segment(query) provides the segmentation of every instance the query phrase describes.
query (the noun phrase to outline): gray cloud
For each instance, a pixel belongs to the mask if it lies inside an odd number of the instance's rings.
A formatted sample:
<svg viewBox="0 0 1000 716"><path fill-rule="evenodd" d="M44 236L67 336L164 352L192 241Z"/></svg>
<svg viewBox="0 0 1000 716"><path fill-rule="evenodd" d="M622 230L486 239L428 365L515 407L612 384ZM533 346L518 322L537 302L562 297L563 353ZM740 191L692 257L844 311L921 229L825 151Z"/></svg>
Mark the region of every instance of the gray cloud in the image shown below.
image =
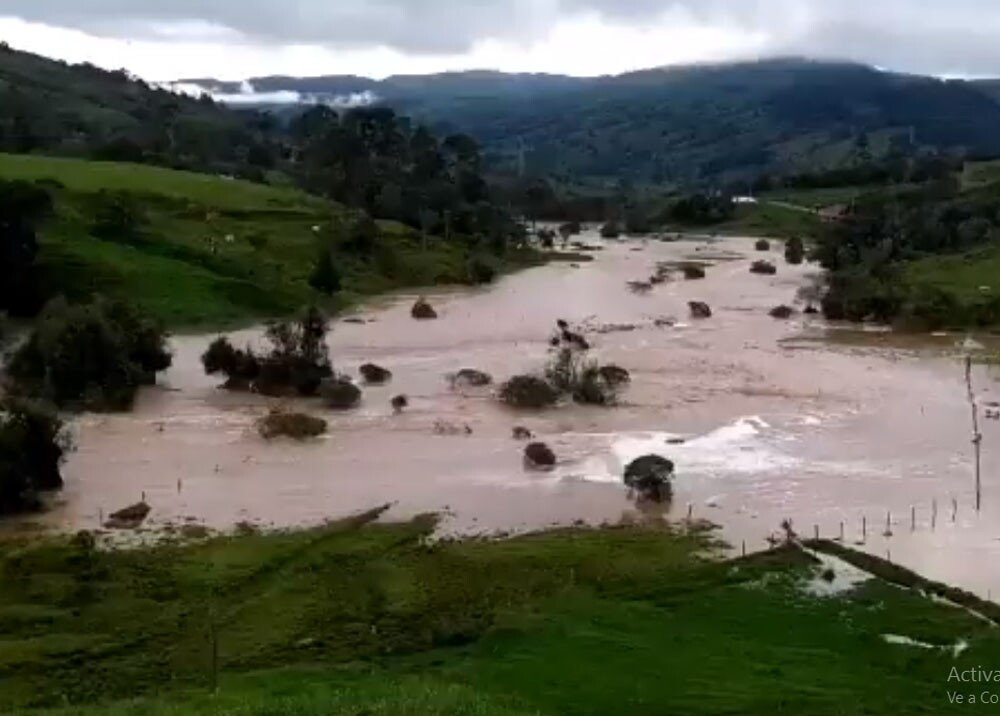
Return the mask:
<svg viewBox="0 0 1000 716"><path fill-rule="evenodd" d="M4 0L0 14L117 37L154 36L175 24L198 23L228 28L251 42L266 44L318 44L335 47L388 46L407 53L462 53L478 40L489 38L529 42L543 37L560 19L593 12L611 21L640 26L689 18L698 23L764 35L768 52L853 59L905 70L939 73L1000 74L1000 6L995 0Z"/></svg>
<svg viewBox="0 0 1000 716"><path fill-rule="evenodd" d="M486 37L510 37L545 30L555 19L552 3L523 0L300 0L41 0L5 0L0 14L53 25L72 27L108 37L155 37L164 25L196 23L216 25L236 31L251 41L272 44L316 44L351 47L381 45L415 53L445 53L466 51L475 40Z"/></svg>

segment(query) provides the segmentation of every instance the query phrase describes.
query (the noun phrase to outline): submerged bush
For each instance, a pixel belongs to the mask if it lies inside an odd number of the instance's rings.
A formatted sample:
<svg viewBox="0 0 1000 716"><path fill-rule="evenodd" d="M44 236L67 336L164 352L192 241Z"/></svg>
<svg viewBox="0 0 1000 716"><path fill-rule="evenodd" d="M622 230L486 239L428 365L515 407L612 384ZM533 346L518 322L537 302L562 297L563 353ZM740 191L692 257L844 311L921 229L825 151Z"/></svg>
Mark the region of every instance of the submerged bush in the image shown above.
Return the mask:
<svg viewBox="0 0 1000 716"><path fill-rule="evenodd" d="M803 240L799 237L792 237L786 241L784 254L787 263L794 265L802 264L805 254Z"/></svg>
<svg viewBox="0 0 1000 716"><path fill-rule="evenodd" d="M561 393L547 381L540 377L526 374L513 377L501 385L498 394L501 401L510 406L516 408L539 409L549 407L558 402Z"/></svg>
<svg viewBox="0 0 1000 716"><path fill-rule="evenodd" d="M328 379L323 381L319 388L320 396L328 408L339 410L346 410L354 408L360 403L362 396L362 391L347 378L339 377Z"/></svg>
<svg viewBox="0 0 1000 716"><path fill-rule="evenodd" d="M43 311L31 335L10 358L7 373L12 392L48 400L61 408L103 410L119 410L130 408L139 386L155 382L155 374L170 367L172 357L166 345L167 334L162 325L145 317L128 304L99 298L88 304L71 305L62 300L53 301Z"/></svg>
<svg viewBox="0 0 1000 716"><path fill-rule="evenodd" d="M236 349L226 337L220 337L211 343L200 359L208 375L223 374L227 379L225 387L236 390L253 390L266 395L278 396L296 394L304 396L316 396L322 382L333 375L325 340L328 329L327 319L317 307L309 306L296 322L278 321L269 323L264 335L269 344L269 353L259 356L250 348Z"/></svg>
<svg viewBox="0 0 1000 716"><path fill-rule="evenodd" d="M487 256L481 255L477 255L469 260L468 269L469 281L474 284L488 284L494 281L498 273L498 268L495 260Z"/></svg>
<svg viewBox="0 0 1000 716"><path fill-rule="evenodd" d="M698 264L689 263L682 266L683 273L686 280L693 280L704 279L706 276L706 272L704 267Z"/></svg>
<svg viewBox="0 0 1000 716"><path fill-rule="evenodd" d="M40 506L39 493L60 489L63 483L59 467L70 443L63 429L63 424L56 414L33 402L11 398L0 401L0 515L37 510Z"/></svg>
<svg viewBox="0 0 1000 716"><path fill-rule="evenodd" d="M641 499L662 502L671 501L673 493L671 480L674 472L674 465L672 461L655 454L651 454L637 458L626 466L623 479L626 486L637 493Z"/></svg>
<svg viewBox="0 0 1000 716"><path fill-rule="evenodd" d="M264 438L269 440L278 437L288 437L299 440L303 440L324 434L327 430L327 422L323 419L302 413L290 412L280 409L273 409L259 419L257 425L260 435Z"/></svg>
<svg viewBox="0 0 1000 716"><path fill-rule="evenodd" d="M562 348L547 366L545 374L548 382L560 392L570 396L577 403L593 405L611 405L616 402L618 389L623 383L620 379L620 369L614 366L612 370L605 370L595 361L588 360L579 354L568 348Z"/></svg>
<svg viewBox="0 0 1000 716"><path fill-rule="evenodd" d="M617 223L609 222L602 226L600 233L601 237L607 239L616 239L620 237L621 233L621 228Z"/></svg>

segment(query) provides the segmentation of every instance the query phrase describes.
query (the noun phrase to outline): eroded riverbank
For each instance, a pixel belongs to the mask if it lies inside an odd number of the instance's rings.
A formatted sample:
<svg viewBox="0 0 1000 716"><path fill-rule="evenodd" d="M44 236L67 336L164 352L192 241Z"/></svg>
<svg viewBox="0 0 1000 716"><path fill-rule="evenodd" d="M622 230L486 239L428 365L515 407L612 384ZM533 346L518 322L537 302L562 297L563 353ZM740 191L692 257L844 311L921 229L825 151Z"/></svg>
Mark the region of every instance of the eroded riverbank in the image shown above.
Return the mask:
<svg viewBox="0 0 1000 716"><path fill-rule="evenodd" d="M396 518L424 511L445 511L444 530L461 533L532 529L576 521L615 521L636 511L621 484L622 466L637 455L656 451L678 464L672 518L691 514L720 523L729 542L756 550L786 517L802 532L836 538L843 522L846 542L858 542L866 519L866 548L931 576L984 593L1000 588L1000 529L990 517L1000 512L1000 488L992 446L1000 437L1000 423L984 422L984 505L979 517L973 509L970 427L960 362L951 336L917 344L832 340L822 320L800 314L785 322L767 316L772 306L792 302L814 268L786 266L775 247L776 276L752 275L748 264L761 256L749 240L727 239L711 245L695 241L611 245L589 264L550 264L505 278L491 288L428 293L441 317L418 323L408 316L413 294L382 301L361 312L368 324L336 323L329 340L336 369L355 373L361 362L377 362L395 373L391 385L367 389L361 409L347 414L321 413L332 422L329 436L312 444L264 443L252 429L268 400L221 392L197 360L212 336L176 336L174 366L128 416L84 416L73 425L78 448L65 466L66 487L49 513L9 525L71 530L98 527L104 515L144 495L153 508L147 527L196 522L222 530L244 521L277 527L311 524L390 501ZM452 391L443 376L466 366L488 371L498 379L543 367L552 326L558 317L586 326L600 360L620 364L633 374L621 407L609 409L568 406L538 414L514 413L498 405L487 388ZM711 262L705 281L672 280L641 296L629 290L626 282L650 276L656 263L694 257ZM552 474L525 473L511 427L523 423L554 448L561 462ZM715 315L704 322L688 319L688 300L707 301ZM437 420L471 427L472 435L435 435ZM997 392L984 368L975 376L984 401ZM388 402L397 392L409 395L411 408L395 416ZM615 324L635 326L634 330L600 331ZM891 537L884 536L887 511L892 514ZM674 326L656 325L664 317L678 320ZM258 332L246 331L238 339L255 340Z"/></svg>

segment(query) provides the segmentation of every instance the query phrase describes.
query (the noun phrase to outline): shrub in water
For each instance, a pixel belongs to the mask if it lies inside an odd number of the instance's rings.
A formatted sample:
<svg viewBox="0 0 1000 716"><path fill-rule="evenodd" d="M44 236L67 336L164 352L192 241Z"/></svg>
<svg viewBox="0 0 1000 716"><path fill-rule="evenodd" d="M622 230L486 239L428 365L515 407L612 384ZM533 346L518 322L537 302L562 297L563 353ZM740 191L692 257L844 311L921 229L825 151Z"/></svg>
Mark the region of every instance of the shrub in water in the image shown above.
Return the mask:
<svg viewBox="0 0 1000 716"><path fill-rule="evenodd" d="M785 248L785 256L786 262L793 265L797 265L802 263L804 259L805 253L803 241L800 237L792 237L786 241Z"/></svg>
<svg viewBox="0 0 1000 716"><path fill-rule="evenodd" d="M294 439L301 440L319 436L327 431L327 422L320 418L297 412L289 412L279 409L273 409L258 421L258 430L261 436L268 440L278 437L289 437Z"/></svg>
<svg viewBox="0 0 1000 716"><path fill-rule="evenodd" d="M333 375L325 340L329 325L322 312L316 306L309 306L296 322L278 321L268 324L265 334L271 350L262 356L258 356L249 348L242 350L234 348L226 337L216 338L201 357L207 375L222 373L227 377L226 387L241 390L253 389L266 395L280 396L294 394L305 396L315 396L322 382Z"/></svg>
<svg viewBox="0 0 1000 716"><path fill-rule="evenodd" d="M470 259L468 267L469 280L474 284L487 284L493 282L498 272L497 266L495 261L488 257L479 255Z"/></svg>
<svg viewBox="0 0 1000 716"><path fill-rule="evenodd" d="M691 280L704 279L706 276L705 268L697 264L685 264L682 268L683 273L686 280Z"/></svg>
<svg viewBox="0 0 1000 716"><path fill-rule="evenodd" d="M324 380L319 388L320 395L327 407L338 410L345 410L355 408L361 402L362 391L348 379L340 377Z"/></svg>
<svg viewBox="0 0 1000 716"><path fill-rule="evenodd" d="M672 486L671 481L674 470L673 462L658 455L651 454L640 457L633 461L626 467L623 480L626 486L638 493L641 498L656 501L669 501L672 497Z"/></svg>
<svg viewBox="0 0 1000 716"><path fill-rule="evenodd" d="M751 273L766 275L773 275L777 273L776 267L770 262L762 260L757 260L752 263L750 270Z"/></svg>
<svg viewBox="0 0 1000 716"><path fill-rule="evenodd" d="M619 225L613 222L608 222L601 227L600 234L604 239L616 239L620 237L621 233L621 229Z"/></svg>
<svg viewBox="0 0 1000 716"><path fill-rule="evenodd" d="M63 483L60 471L61 462L70 444L63 430L63 424L57 415L35 403L8 397L0 403L0 515L35 510L40 507L39 493L60 489Z"/></svg>
<svg viewBox="0 0 1000 716"><path fill-rule="evenodd" d="M513 377L500 386L499 395L501 401L512 407L518 408L539 409L549 407L559 401L559 391L543 378L531 375L519 375Z"/></svg>
<svg viewBox="0 0 1000 716"><path fill-rule="evenodd" d="M562 348L547 366L545 375L548 382L560 392L569 395L577 403L593 405L613 405L617 399L617 390L623 382L619 380L621 368L610 366L610 371L603 370L597 362L584 359L581 355L568 348ZM612 373L613 379L607 380Z"/></svg>
<svg viewBox="0 0 1000 716"><path fill-rule="evenodd" d="M7 370L11 392L46 399L60 407L75 409L117 410L130 408L139 385L155 382L155 374L171 366L171 355L166 346L167 334L160 324L146 318L127 303L100 299L84 305L70 305L62 300L53 301L45 308L30 336L11 357Z"/></svg>

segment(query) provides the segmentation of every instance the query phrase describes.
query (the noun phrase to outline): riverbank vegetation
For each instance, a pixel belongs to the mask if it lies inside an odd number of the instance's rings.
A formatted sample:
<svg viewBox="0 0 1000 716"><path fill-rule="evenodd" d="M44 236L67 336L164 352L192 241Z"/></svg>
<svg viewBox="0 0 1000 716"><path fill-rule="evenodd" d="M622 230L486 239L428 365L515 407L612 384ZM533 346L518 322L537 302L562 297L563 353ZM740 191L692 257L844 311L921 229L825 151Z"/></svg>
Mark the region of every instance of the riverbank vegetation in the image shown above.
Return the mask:
<svg viewBox="0 0 1000 716"><path fill-rule="evenodd" d="M0 710L51 716L123 714L438 714L537 715L776 713L842 714L847 702L857 714L949 713L947 674L953 665L964 670L1000 657L1000 639L993 628L965 612L873 578L852 592L829 598L812 597L803 588L819 571L808 556L789 546L735 560L714 560L711 533L662 527L574 528L504 540L428 541L436 521L427 517L400 524L375 522L380 510L311 530L214 538L183 546L174 543L123 551L100 551L89 536L0 543L0 620L6 634L0 646ZM928 650L885 642L888 633L942 647ZM968 649L954 656L951 647L963 639Z"/></svg>
<svg viewBox="0 0 1000 716"><path fill-rule="evenodd" d="M156 383L156 374L170 367L172 356L167 346L167 334L159 323L146 318L125 301L98 297L86 304L70 305L62 299L53 300L45 308L28 336L9 357L0 385L13 394L49 402L63 409L76 410L125 410L130 408L140 386Z"/></svg>
<svg viewBox="0 0 1000 716"><path fill-rule="evenodd" d="M1000 290L994 274L1000 230L1000 196L996 184L965 186L955 177L888 194L874 194L856 202L852 210L830 226L814 249L814 257L829 271L828 288L822 307L828 319L871 320L927 329L970 327L992 328L1000 324Z"/></svg>
<svg viewBox="0 0 1000 716"><path fill-rule="evenodd" d="M72 447L62 421L53 411L34 401L7 397L0 400L0 515L35 511L41 509L41 495L60 489L63 485L60 467L65 454Z"/></svg>

